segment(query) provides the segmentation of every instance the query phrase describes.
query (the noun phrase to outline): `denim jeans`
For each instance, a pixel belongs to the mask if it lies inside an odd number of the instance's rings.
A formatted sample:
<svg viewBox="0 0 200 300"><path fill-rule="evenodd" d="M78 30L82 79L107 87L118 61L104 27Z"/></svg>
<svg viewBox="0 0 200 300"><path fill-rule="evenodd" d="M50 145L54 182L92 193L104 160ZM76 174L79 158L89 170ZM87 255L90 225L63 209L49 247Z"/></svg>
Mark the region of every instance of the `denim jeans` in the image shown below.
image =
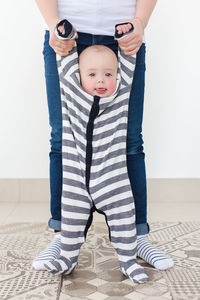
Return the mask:
<svg viewBox="0 0 200 300"><path fill-rule="evenodd" d="M128 120L127 145L127 163L128 173L132 189L135 202L136 214L136 226L138 235L147 234L149 231L149 226L147 222L147 200L146 183L145 160L145 155L143 151L142 126L143 112L145 77L145 44L143 43L138 51L136 59L136 65L130 98ZM50 161L50 191L51 197L50 201L51 217L48 223L49 227L57 231L61 230L61 205L62 183L62 118L60 94L59 80L56 62L56 55L54 51L49 45L49 31L45 32L43 55L44 59L47 99L49 115L49 123L51 127L51 136L50 143L51 147L49 155ZM78 32L77 46L78 54L88 46L96 44L106 45L112 49L117 55L118 45L117 41L111 36L94 35Z"/></svg>

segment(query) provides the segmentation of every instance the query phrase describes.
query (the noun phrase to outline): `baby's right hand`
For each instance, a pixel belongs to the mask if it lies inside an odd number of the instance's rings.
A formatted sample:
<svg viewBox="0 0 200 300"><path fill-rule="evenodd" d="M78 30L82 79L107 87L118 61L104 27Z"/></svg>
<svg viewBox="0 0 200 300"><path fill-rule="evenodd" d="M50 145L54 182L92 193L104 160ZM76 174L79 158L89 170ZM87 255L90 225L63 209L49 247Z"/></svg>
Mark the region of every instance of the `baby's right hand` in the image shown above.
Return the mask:
<svg viewBox="0 0 200 300"><path fill-rule="evenodd" d="M71 51L74 46L75 40L60 40L55 34L54 29L56 25L55 23L55 26L50 29L50 34L49 45L53 48L56 53L57 54L61 56L65 56ZM59 29L63 34L64 32L64 26L60 26ZM75 38L78 38L78 34L77 34ZM58 21L57 24L59 23ZM76 32L75 28L74 29Z"/></svg>
<svg viewBox="0 0 200 300"><path fill-rule="evenodd" d="M122 25L118 25L116 29L117 29L118 33L118 34L122 34L123 33L124 34L129 32L131 28L131 24L124 24Z"/></svg>

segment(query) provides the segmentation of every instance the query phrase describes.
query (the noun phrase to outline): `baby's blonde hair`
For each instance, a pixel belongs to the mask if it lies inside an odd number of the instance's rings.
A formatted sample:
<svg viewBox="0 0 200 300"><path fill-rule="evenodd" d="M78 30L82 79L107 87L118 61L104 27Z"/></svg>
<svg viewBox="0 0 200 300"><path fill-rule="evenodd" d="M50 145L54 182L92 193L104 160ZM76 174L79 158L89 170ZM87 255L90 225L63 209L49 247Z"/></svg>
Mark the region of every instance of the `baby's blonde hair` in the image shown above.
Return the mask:
<svg viewBox="0 0 200 300"><path fill-rule="evenodd" d="M102 45L94 45L90 46L83 50L79 56L79 65L81 61L84 56L89 54L90 53L94 52L101 53L105 53L105 52L109 53L114 57L115 57L116 62L118 63L117 57L116 56L113 50L112 51L109 47Z"/></svg>

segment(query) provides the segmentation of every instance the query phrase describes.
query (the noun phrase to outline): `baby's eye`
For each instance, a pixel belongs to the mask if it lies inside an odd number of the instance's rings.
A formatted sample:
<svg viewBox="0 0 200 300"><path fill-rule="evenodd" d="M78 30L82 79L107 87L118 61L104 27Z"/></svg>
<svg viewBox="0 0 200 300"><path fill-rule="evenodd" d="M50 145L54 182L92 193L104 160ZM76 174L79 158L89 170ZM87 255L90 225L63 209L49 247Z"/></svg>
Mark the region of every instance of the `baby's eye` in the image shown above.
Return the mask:
<svg viewBox="0 0 200 300"><path fill-rule="evenodd" d="M113 75L111 73L107 73L106 72L105 76L109 77Z"/></svg>
<svg viewBox="0 0 200 300"><path fill-rule="evenodd" d="M90 73L89 75L90 77L94 77L95 75L95 73Z"/></svg>

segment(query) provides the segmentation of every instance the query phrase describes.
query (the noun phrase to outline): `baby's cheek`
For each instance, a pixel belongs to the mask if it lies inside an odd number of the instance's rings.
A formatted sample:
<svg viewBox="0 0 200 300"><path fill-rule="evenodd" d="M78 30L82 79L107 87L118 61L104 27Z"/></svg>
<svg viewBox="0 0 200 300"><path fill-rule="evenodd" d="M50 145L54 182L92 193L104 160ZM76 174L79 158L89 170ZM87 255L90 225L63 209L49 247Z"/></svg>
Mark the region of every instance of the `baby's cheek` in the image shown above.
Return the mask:
<svg viewBox="0 0 200 300"><path fill-rule="evenodd" d="M110 80L108 84L108 88L112 95L113 92L114 94L114 92L116 88L116 80Z"/></svg>
<svg viewBox="0 0 200 300"><path fill-rule="evenodd" d="M82 80L82 87L85 91L86 92L91 95L93 95L93 85L91 81L86 79Z"/></svg>

